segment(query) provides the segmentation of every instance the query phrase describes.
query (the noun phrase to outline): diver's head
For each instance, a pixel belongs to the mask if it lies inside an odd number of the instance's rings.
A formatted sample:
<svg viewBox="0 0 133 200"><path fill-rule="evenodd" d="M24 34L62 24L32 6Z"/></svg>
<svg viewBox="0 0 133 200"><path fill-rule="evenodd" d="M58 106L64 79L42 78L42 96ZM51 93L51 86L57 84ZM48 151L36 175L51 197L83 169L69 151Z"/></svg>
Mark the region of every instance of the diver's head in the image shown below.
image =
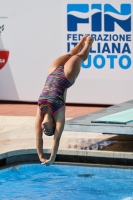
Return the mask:
<svg viewBox="0 0 133 200"><path fill-rule="evenodd" d="M55 129L55 123L48 121L47 122L43 122L43 132L45 135L50 136L54 135Z"/></svg>
<svg viewBox="0 0 133 200"><path fill-rule="evenodd" d="M53 113L48 111L49 112L45 113L44 118L42 124L42 128L45 135L50 136L54 135L55 127L55 123L53 115Z"/></svg>

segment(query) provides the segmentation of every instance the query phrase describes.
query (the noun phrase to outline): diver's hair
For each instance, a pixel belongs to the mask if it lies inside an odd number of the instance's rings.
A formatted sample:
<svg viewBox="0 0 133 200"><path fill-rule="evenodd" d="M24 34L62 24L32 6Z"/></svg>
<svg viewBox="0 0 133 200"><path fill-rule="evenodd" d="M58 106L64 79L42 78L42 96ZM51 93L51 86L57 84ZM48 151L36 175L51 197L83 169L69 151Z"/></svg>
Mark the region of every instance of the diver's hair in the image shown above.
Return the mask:
<svg viewBox="0 0 133 200"><path fill-rule="evenodd" d="M54 135L55 128L54 124L52 127L50 123L51 122L47 122L43 123L44 128L43 131L45 135L50 136Z"/></svg>

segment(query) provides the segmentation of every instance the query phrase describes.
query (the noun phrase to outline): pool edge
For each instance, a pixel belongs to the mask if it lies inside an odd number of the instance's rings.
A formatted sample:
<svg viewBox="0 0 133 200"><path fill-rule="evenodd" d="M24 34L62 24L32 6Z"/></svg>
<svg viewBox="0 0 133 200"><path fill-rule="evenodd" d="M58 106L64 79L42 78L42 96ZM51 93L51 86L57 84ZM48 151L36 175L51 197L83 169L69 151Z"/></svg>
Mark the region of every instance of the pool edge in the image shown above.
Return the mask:
<svg viewBox="0 0 133 200"><path fill-rule="evenodd" d="M56 158L55 163L69 163L67 164L73 163L73 164L77 163L85 165L101 165L112 166L127 167L125 168L133 167L133 153L118 152L102 151L90 150L92 151L84 150L73 150L75 149L68 150L70 151L63 149L65 150L59 150L57 155ZM14 165L22 163L37 163L41 162L39 161L36 149L22 149L20 150L15 150L0 154L0 168L7 166ZM50 154L50 149L44 149L44 156L47 158L49 158Z"/></svg>

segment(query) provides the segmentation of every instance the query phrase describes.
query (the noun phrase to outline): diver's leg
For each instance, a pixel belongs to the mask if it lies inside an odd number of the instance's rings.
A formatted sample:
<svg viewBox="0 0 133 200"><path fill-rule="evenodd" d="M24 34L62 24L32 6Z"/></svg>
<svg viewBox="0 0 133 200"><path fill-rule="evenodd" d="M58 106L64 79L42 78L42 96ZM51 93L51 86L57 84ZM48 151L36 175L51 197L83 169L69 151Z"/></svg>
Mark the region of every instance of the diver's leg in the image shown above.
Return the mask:
<svg viewBox="0 0 133 200"><path fill-rule="evenodd" d="M82 50L85 44L86 38L89 36L86 35L84 36L83 36L76 46L71 49L68 53L72 56L78 54L80 50Z"/></svg>
<svg viewBox="0 0 133 200"><path fill-rule="evenodd" d="M71 49L66 55L61 56L54 61L51 65L49 69L49 73L50 73L56 68L59 66L64 66L65 63L74 55L78 54L81 49L83 48L85 41L87 37L87 35L83 36L76 46Z"/></svg>
<svg viewBox="0 0 133 200"><path fill-rule="evenodd" d="M73 83L77 77L80 71L81 67L81 63L87 59L88 57L89 51L91 46L93 42L93 38L92 38L88 36L86 39L85 45L84 46L81 52L76 55L72 56L65 64L64 67L64 71L66 76L71 83Z"/></svg>
<svg viewBox="0 0 133 200"><path fill-rule="evenodd" d="M83 60L81 61L85 61L88 57L89 51L91 47L94 40L93 38L88 36L86 39L86 41L84 47L81 52L78 53L78 56Z"/></svg>

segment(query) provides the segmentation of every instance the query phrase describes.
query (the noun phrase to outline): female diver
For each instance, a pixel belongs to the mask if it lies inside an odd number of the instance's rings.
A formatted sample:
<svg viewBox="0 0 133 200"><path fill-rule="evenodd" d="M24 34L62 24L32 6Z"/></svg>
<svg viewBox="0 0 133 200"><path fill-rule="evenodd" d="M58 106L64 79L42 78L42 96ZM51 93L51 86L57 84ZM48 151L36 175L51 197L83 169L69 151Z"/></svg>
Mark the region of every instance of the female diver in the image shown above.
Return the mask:
<svg viewBox="0 0 133 200"><path fill-rule="evenodd" d="M81 38L81 39L77 45L71 50L67 54L60 57L55 60L50 67L48 72L48 76L46 80L45 85L39 98L38 103L37 113L35 122L36 142L37 152L40 160L42 164L49 165L51 165L54 161L58 150L60 138L64 128L65 118L65 105L66 95L67 89L73 85L80 71L81 65L81 63L87 59L88 58L89 50L93 42L93 38L86 35ZM49 136L54 135L53 138L53 143L50 157L49 159L45 159L43 153L43 132L47 135Z"/></svg>

